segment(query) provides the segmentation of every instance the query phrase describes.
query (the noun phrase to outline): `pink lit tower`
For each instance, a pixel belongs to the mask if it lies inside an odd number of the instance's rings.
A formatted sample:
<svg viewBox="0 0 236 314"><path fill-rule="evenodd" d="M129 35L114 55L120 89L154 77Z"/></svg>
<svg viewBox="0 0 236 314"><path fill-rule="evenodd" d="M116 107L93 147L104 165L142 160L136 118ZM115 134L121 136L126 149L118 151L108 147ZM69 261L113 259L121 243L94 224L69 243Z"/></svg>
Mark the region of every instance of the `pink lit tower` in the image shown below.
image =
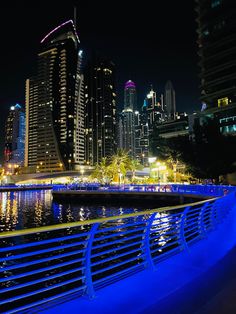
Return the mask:
<svg viewBox="0 0 236 314"><path fill-rule="evenodd" d="M27 80L26 85L26 135L25 158L25 166L34 169L38 172L50 172L66 170L77 170L84 161L84 123L83 76L81 72L81 64L82 52L80 49L80 43L73 20L68 20L52 30L41 40L37 64L37 71L35 76Z"/></svg>

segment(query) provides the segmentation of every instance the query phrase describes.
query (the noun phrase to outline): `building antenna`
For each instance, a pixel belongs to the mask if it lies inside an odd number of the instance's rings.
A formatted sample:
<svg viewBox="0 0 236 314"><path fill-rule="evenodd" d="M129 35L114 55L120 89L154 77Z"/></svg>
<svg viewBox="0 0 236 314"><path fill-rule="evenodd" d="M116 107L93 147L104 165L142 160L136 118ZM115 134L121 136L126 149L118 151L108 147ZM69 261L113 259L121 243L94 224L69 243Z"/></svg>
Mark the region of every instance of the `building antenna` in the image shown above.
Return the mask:
<svg viewBox="0 0 236 314"><path fill-rule="evenodd" d="M77 31L77 21L76 23L77 19L77 9L74 5L74 17L73 19L74 21L73 20L75 28Z"/></svg>

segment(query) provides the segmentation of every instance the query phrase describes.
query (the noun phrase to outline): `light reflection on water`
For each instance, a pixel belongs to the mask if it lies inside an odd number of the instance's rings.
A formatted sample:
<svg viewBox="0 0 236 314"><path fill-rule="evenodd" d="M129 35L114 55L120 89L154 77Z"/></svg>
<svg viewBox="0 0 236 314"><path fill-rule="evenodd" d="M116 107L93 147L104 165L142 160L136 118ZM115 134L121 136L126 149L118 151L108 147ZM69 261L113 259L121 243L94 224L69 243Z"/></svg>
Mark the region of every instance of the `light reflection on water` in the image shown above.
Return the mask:
<svg viewBox="0 0 236 314"><path fill-rule="evenodd" d="M90 220L101 217L116 216L124 214L131 213L143 210L143 208L129 208L110 206L87 205L85 204L67 203L59 204L53 201L50 190L38 190L34 191L8 192L0 192L0 232L12 230L18 230L22 229L56 224L69 222Z"/></svg>

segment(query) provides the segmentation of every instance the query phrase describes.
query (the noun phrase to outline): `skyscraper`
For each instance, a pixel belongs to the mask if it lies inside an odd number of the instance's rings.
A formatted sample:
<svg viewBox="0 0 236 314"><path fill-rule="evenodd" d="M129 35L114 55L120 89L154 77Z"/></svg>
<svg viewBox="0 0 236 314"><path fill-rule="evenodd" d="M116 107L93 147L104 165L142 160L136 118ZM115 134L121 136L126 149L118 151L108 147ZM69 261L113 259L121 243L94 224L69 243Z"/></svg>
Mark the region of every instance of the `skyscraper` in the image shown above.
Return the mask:
<svg viewBox="0 0 236 314"><path fill-rule="evenodd" d="M199 67L200 65L200 77L201 99L205 108L222 108L236 104L236 56L235 52L236 46L236 8L234 0L196 0L196 7L198 27L197 31L198 35L198 54L200 58Z"/></svg>
<svg viewBox="0 0 236 314"><path fill-rule="evenodd" d="M164 106L164 109L166 113L168 121L169 120L174 120L176 117L176 106L175 91L173 87L173 85L171 81L167 81L167 82L165 86Z"/></svg>
<svg viewBox="0 0 236 314"><path fill-rule="evenodd" d="M11 106L6 122L5 127L5 137L4 160L4 166L12 169L17 166L24 166L24 156L25 134L25 112L21 105L17 104L15 106Z"/></svg>
<svg viewBox="0 0 236 314"><path fill-rule="evenodd" d="M120 115L119 123L120 137L120 148L124 149L128 153L130 157L135 157L135 127L134 122L135 124L134 117L134 113L132 109L128 108L125 108Z"/></svg>
<svg viewBox="0 0 236 314"><path fill-rule="evenodd" d="M124 109L121 114L119 120L119 133L120 131L119 140L119 147L127 151L130 156L131 157L135 157L135 120L134 113L136 106L136 87L134 83L130 79L129 81L125 83L124 94Z"/></svg>
<svg viewBox="0 0 236 314"><path fill-rule="evenodd" d="M136 88L135 83L130 80L126 82L124 92L124 109L130 108L128 109L136 110L137 101Z"/></svg>
<svg viewBox="0 0 236 314"><path fill-rule="evenodd" d="M160 122L164 119L163 116L163 97L157 97L157 95L151 86L151 89L144 100L144 103L142 109L142 119L144 124L148 123L149 130L150 132L152 131L155 124L155 123Z"/></svg>
<svg viewBox="0 0 236 314"><path fill-rule="evenodd" d="M38 171L56 171L77 169L80 165L84 163L84 110L83 87L83 76L81 72L81 63L82 53L79 47L79 40L72 20L69 20L54 29L50 32L42 39L38 55L37 70L37 74L26 81L26 137L25 166L30 167Z"/></svg>
<svg viewBox="0 0 236 314"><path fill-rule="evenodd" d="M87 164L92 165L100 161L104 157L109 157L116 151L117 145L116 118L116 96L114 78L114 64L110 61L95 57L87 65L85 72L85 144L86 160Z"/></svg>

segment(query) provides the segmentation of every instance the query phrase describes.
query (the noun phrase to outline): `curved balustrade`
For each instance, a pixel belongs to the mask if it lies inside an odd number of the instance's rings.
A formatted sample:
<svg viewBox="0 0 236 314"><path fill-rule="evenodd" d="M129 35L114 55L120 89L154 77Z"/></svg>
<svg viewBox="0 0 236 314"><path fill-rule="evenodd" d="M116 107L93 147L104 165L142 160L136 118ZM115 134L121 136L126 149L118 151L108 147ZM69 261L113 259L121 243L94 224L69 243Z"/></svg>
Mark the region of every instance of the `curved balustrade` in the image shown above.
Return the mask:
<svg viewBox="0 0 236 314"><path fill-rule="evenodd" d="M235 187L231 186L227 186L219 185L221 186L211 185L194 185L172 184L147 184L137 185L133 184L117 185L112 185L102 186L99 184L71 184L73 185L68 185L66 190L80 190L108 192L114 192L118 191L127 192L167 192L187 194L195 194L211 196L222 196L227 194L230 192L235 190ZM55 191L60 190L62 191L65 190L65 186L56 186L52 189Z"/></svg>
<svg viewBox="0 0 236 314"><path fill-rule="evenodd" d="M228 213L235 205L235 188L229 189L233 190L225 196L182 206L168 207L120 216L99 219L91 221L78 222L17 231L7 232L0 234L1 243L0 254L0 312L8 313L23 312L30 307L40 305L52 300L74 294L78 297L85 294L92 298L95 294L96 290L115 281L147 268L154 269L159 262L173 255L189 248L193 243L202 239L220 223L224 220ZM225 194L225 187L212 187L208 193L217 195ZM182 187L176 187L176 191L184 194Z"/></svg>

